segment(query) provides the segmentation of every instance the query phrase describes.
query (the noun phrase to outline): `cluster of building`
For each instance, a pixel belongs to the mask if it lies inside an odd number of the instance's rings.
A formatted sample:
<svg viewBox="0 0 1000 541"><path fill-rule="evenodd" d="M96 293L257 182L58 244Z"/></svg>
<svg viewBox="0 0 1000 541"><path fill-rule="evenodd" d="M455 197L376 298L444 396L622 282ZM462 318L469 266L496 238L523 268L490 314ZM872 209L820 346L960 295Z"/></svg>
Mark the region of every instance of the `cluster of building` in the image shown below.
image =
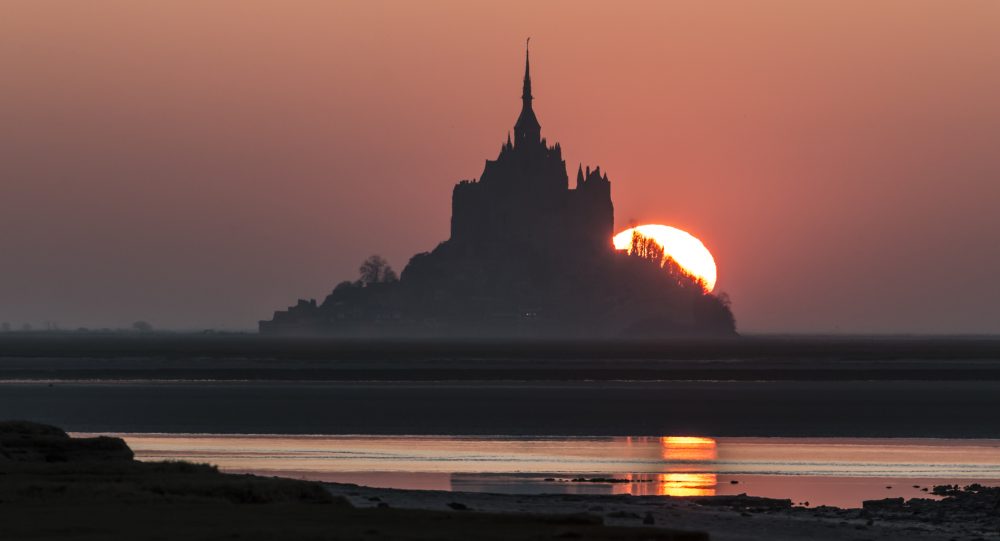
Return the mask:
<svg viewBox="0 0 1000 541"><path fill-rule="evenodd" d="M534 111L529 59L526 53L521 112L495 160L487 160L480 178L460 181L453 190L450 238L431 251L415 255L397 280L366 280L340 283L324 301L304 300L286 310L276 312L271 320L259 322L261 334L328 334L344 336L455 337L594 337L734 334L734 321L727 305L694 283L686 283L613 248L614 218L610 179L601 169L579 166L572 189L559 143L548 145Z"/></svg>

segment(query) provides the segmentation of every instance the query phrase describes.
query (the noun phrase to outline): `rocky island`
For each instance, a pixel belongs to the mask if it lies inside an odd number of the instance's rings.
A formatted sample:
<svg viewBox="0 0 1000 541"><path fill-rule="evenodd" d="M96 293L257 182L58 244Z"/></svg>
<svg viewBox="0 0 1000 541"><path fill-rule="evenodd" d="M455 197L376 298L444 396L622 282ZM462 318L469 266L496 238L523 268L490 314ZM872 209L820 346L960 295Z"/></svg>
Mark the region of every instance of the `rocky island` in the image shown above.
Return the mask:
<svg viewBox="0 0 1000 541"><path fill-rule="evenodd" d="M322 302L303 300L258 325L262 335L330 335L348 337L513 338L597 338L735 335L735 322L726 300L709 292L646 239L634 238L632 250L616 251L612 243L614 216L610 178L600 167L577 167L575 187L571 188L560 144L548 144L534 111L529 60L526 56L520 115L495 160L487 160L480 178L458 182L452 194L451 236L432 251L414 255L398 278L380 257L370 258L361 268L361 280L340 282Z"/></svg>

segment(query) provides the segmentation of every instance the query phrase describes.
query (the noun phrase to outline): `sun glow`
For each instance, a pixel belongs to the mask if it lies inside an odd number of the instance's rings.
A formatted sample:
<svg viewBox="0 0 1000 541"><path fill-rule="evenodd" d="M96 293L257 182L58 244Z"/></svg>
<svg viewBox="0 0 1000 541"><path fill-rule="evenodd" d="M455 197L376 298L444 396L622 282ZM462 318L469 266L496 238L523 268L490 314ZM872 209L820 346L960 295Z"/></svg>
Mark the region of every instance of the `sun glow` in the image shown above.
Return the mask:
<svg viewBox="0 0 1000 541"><path fill-rule="evenodd" d="M717 278L717 270L714 258L709 251L700 240L686 232L673 227L655 224L646 224L625 230L615 235L613 239L614 246L618 250L630 250L633 233L637 232L641 235L651 239L663 248L665 255L674 259L681 268L703 281L706 291L710 292L714 290Z"/></svg>

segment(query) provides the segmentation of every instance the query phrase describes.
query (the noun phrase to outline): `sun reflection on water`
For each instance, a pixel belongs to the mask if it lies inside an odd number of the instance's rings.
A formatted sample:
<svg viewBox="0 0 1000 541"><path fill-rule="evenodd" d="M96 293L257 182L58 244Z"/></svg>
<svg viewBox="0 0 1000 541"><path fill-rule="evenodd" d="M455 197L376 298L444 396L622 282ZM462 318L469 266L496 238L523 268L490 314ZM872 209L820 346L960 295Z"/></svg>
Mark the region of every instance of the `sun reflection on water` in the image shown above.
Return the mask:
<svg viewBox="0 0 1000 541"><path fill-rule="evenodd" d="M695 462L712 461L717 458L717 443L715 439L703 437L668 436L660 438L662 458L669 461L691 461Z"/></svg>
<svg viewBox="0 0 1000 541"><path fill-rule="evenodd" d="M717 474L705 471L710 468L709 463L718 458L717 441L713 438L690 436L665 436L658 438L648 438L638 437L628 438L628 445L638 445L659 444L660 457L665 461L665 473L627 474L623 477L631 481L625 490L635 495L687 496L707 496L716 495Z"/></svg>
<svg viewBox="0 0 1000 541"><path fill-rule="evenodd" d="M628 492L634 495L681 496L711 496L716 494L717 475L713 473L666 473L664 474L630 474L625 477L631 481Z"/></svg>

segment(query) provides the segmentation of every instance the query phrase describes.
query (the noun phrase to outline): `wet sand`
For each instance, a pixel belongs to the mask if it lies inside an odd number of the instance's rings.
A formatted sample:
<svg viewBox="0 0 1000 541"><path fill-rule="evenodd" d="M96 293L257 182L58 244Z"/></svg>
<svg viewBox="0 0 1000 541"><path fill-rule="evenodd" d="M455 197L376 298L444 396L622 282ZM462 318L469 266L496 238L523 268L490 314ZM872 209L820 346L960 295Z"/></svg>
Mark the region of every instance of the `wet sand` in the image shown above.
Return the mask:
<svg viewBox="0 0 1000 541"><path fill-rule="evenodd" d="M321 538L370 539L615 539L812 541L842 539L917 540L957 540L996 539L1000 521L996 513L997 489L946 489L940 502L923 499L867 502L864 509L794 507L792 501L729 496L675 498L659 496L602 495L509 495L387 489L221 474L210 467L178 462L135 462L125 442L112 438L70 439L57 428L21 423L0 423L0 472L6 481L0 484L0 537L7 539L158 539L168 538L315 539Z"/></svg>
<svg viewBox="0 0 1000 541"><path fill-rule="evenodd" d="M641 435L1000 438L994 412L1000 411L1000 339L993 337L795 337L761 336L732 339L607 342L394 342L275 339L249 335L12 334L0 336L0 416L54 423L76 432L151 432L300 434Z"/></svg>
<svg viewBox="0 0 1000 541"><path fill-rule="evenodd" d="M326 539L424 541L430 539L458 541L477 539L496 541L542 539L704 541L707 535L669 530L608 527L599 517L512 513L492 514L469 512L392 509L385 506L354 507L318 483L220 473L212 467L179 462L155 463L136 462L125 443L115 438L70 438L58 428L28 423L0 421L0 536L0 540L161 540L170 539L201 540L237 539L246 540L313 540Z"/></svg>
<svg viewBox="0 0 1000 541"><path fill-rule="evenodd" d="M282 339L245 335L121 335L37 333L27 334L0 334L0 381L29 380L96 380L331 381L868 381L1000 381L1000 337L802 337L756 336L737 339L593 342L437 342L339 341L316 339Z"/></svg>
<svg viewBox="0 0 1000 541"><path fill-rule="evenodd" d="M953 512L939 516L934 513L885 513L856 509L782 507L776 502L733 501L734 505L720 505L726 500L704 500L640 496L555 495L512 495L378 489L341 484L327 484L331 493L345 498L359 508L387 505L392 508L431 510L445 510L457 502L471 510L493 513L586 513L601 517L607 525L637 527L649 524L683 530L707 532L712 541L805 541L834 540L926 541L1000 539L996 527L996 519L965 520Z"/></svg>

